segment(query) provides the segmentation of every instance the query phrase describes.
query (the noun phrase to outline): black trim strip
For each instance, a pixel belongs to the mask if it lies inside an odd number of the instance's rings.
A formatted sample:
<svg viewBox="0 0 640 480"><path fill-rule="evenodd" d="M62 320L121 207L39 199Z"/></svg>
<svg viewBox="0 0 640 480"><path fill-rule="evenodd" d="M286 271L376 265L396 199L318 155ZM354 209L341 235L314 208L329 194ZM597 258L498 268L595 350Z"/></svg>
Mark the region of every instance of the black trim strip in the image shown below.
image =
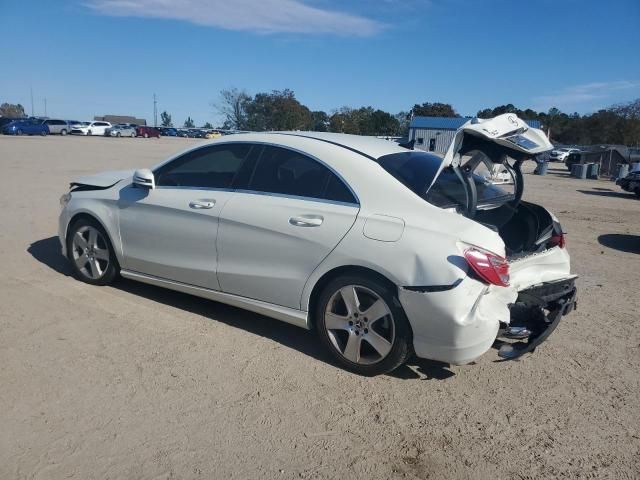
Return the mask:
<svg viewBox="0 0 640 480"><path fill-rule="evenodd" d="M453 284L449 285L411 286L407 286L401 287L406 290L423 293L428 293L448 291L453 289L461 283L463 279L459 277Z"/></svg>

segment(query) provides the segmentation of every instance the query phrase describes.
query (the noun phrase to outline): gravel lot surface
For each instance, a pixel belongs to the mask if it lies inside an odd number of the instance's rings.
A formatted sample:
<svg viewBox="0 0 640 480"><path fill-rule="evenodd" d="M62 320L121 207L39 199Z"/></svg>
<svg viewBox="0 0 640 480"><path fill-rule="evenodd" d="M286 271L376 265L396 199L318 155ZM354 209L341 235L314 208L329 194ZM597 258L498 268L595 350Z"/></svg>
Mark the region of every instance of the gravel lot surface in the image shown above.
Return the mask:
<svg viewBox="0 0 640 480"><path fill-rule="evenodd" d="M58 199L74 176L106 170L149 166L196 141L183 139L133 139L0 136L0 224L0 479L76 479L199 478L207 479L390 478L640 478L640 202L609 181L570 180L561 164L553 164L548 177L526 175L525 198L543 204L558 216L566 231L574 271L579 275L579 309L564 319L552 337L533 354L515 362L499 362L493 349L473 365L453 366L418 360L390 375L373 378L358 377L333 366L310 332L231 307L126 280L113 287L94 287L75 281L59 251L57 233Z"/></svg>

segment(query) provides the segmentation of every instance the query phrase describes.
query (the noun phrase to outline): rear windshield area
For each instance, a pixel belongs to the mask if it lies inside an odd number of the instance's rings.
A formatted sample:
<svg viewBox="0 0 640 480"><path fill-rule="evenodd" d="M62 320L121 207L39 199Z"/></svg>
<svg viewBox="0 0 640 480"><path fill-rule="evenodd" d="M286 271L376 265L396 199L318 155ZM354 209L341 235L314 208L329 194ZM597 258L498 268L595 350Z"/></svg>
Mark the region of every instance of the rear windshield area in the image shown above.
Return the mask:
<svg viewBox="0 0 640 480"><path fill-rule="evenodd" d="M428 202L441 208L465 208L467 201L467 193L464 181L451 167L446 167L438 174L443 159L435 155L424 152L412 151L383 156L378 159L378 163L389 173L415 193ZM475 151L473 155L462 159L461 170L461 175L469 175L473 180L476 190L478 208L493 208L513 199L515 194L515 182L511 172L502 164L492 163L489 158ZM469 168L464 167L470 161Z"/></svg>

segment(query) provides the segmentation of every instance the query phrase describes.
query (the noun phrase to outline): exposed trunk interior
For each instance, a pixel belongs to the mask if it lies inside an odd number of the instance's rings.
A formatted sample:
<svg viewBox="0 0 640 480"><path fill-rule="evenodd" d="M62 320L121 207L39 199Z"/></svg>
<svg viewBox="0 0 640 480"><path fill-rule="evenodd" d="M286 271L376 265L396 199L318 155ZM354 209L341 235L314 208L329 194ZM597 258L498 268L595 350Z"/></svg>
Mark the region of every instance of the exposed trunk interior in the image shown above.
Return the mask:
<svg viewBox="0 0 640 480"><path fill-rule="evenodd" d="M553 219L547 210L540 206L529 202L520 201L515 208L510 204L506 204L498 208L476 212L475 220L497 230L504 242L505 242L507 257L512 259L542 251L547 248L547 243L553 235L556 228Z"/></svg>

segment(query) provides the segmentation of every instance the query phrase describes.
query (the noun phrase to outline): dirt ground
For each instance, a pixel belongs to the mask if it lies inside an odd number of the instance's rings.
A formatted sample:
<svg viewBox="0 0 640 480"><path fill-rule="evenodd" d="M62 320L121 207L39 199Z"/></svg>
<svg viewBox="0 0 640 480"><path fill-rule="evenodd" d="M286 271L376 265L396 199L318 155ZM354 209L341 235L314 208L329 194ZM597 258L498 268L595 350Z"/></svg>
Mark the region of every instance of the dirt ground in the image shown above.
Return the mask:
<svg viewBox="0 0 640 480"><path fill-rule="evenodd" d="M611 182L571 179L557 163L544 178L527 174L525 198L542 203L559 217L566 231L573 269L579 276L579 309L565 318L551 338L533 354L515 362L499 362L493 349L473 365L451 366L416 359L391 375L365 379L338 369L325 355L310 332L231 307L126 280L113 287L93 287L73 280L56 238L59 199L74 176L106 170L149 166L195 141L180 139L133 139L0 136L0 415L0 479L161 479L464 478L518 479L533 478L640 478L640 202Z"/></svg>

